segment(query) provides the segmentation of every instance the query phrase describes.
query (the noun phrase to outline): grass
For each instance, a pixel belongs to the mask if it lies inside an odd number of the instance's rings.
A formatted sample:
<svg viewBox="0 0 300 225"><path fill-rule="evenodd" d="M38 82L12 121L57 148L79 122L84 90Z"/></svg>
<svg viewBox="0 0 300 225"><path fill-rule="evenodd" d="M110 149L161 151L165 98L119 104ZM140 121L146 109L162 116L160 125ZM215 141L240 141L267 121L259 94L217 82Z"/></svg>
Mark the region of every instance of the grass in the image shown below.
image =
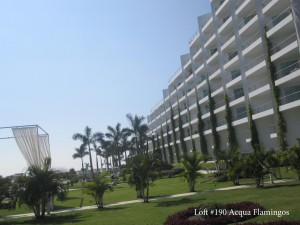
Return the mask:
<svg viewBox="0 0 300 225"><path fill-rule="evenodd" d="M40 222L36 221L31 218L15 219L7 220L0 223L4 225L13 224L19 225L42 224L71 224L86 225L91 224L114 225L122 224L123 225L158 225L163 223L168 215L191 206L196 206L204 202L216 201L225 203L239 201L254 201L258 202L268 210L282 210L289 211L289 216L282 217L280 218L276 216L260 216L251 220L252 221L261 221L278 220L282 219L287 220L300 220L300 193L299 195L300 185L299 181L291 181L291 182L274 185L266 185L266 187L261 189L254 188L215 192L202 193L193 196L169 199L164 199L157 201L153 201L149 203L138 203L107 208L103 210L88 210L68 213L64 213L50 216L45 220Z"/></svg>

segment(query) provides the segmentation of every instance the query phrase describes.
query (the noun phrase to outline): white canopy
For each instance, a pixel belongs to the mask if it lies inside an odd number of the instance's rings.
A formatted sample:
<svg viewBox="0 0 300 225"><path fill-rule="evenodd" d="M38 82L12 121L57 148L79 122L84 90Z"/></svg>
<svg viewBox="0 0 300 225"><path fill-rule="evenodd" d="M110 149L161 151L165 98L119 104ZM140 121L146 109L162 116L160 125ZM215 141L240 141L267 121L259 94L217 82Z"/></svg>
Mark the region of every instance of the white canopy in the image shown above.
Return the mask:
<svg viewBox="0 0 300 225"><path fill-rule="evenodd" d="M12 129L16 142L28 165L31 166L31 165L38 166L40 167L43 163L45 158L47 157L51 157L50 151L49 138L48 134L42 135L41 136L38 132L38 126L33 126L35 127L13 127Z"/></svg>

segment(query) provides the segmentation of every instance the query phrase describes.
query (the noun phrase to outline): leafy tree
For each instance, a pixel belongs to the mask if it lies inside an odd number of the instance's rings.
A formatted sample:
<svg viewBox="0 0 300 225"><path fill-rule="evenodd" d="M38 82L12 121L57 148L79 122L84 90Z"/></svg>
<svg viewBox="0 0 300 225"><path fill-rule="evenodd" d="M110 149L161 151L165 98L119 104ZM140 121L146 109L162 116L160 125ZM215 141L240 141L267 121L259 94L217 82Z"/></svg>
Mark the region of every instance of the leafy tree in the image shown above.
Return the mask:
<svg viewBox="0 0 300 225"><path fill-rule="evenodd" d="M202 157L199 153L195 152L192 152L190 155L186 154L187 155L183 155L181 162L182 162L185 168L184 177L188 183L190 192L194 192L195 190L196 179L199 175L198 170L202 169L201 168L200 163L202 159Z"/></svg>
<svg viewBox="0 0 300 225"><path fill-rule="evenodd" d="M82 141L84 145L88 147L90 162L92 176L94 173L92 160L91 149L91 145L95 140L99 140L102 139L103 135L102 133L98 132L92 134L92 130L87 125L84 132L84 134L76 133L72 136L73 140L78 140Z"/></svg>
<svg viewBox="0 0 300 225"><path fill-rule="evenodd" d="M113 154L113 149L111 141L105 140L101 140L100 144L101 143L102 152L101 154L103 158L104 156L106 163L106 167L108 171L109 169L109 164L110 166L109 160L109 156L110 158Z"/></svg>
<svg viewBox="0 0 300 225"><path fill-rule="evenodd" d="M144 153L145 153L144 148L145 143L147 139L147 133L149 129L148 128L147 124L143 123L143 122L145 119L145 117L141 116L134 115L134 116L131 114L127 114L126 116L130 123L131 127L129 130L134 136L135 141L136 145L136 149L138 154L143 152Z"/></svg>
<svg viewBox="0 0 300 225"><path fill-rule="evenodd" d="M20 204L25 204L32 208L34 212L36 219L41 219L45 217L46 207L47 204L50 200L51 197L65 189L59 180L59 176L58 172L50 168L51 162L51 158L46 158L44 163L42 167L32 166L28 167L28 174L26 177L25 185L23 190L20 194Z"/></svg>
<svg viewBox="0 0 300 225"><path fill-rule="evenodd" d="M84 174L84 169L83 158L87 155L89 155L88 151L86 149L85 144L83 144L79 147L81 148L75 148L76 153L73 154L73 159L75 159L80 158L82 163L82 169L81 169Z"/></svg>
<svg viewBox="0 0 300 225"><path fill-rule="evenodd" d="M254 121L252 118L252 109L250 103L249 105L249 122L251 138L251 144L253 151L256 148L260 148L260 142L258 133L255 122Z"/></svg>
<svg viewBox="0 0 300 225"><path fill-rule="evenodd" d="M1 203L9 194L9 190L11 183L10 179L8 177L4 178L1 175L0 178L0 205Z"/></svg>
<svg viewBox="0 0 300 225"><path fill-rule="evenodd" d="M298 137L298 145L294 145L289 148L288 150L284 151L281 152L281 154L285 163L283 164L287 165L285 166L292 169L295 170L299 181L300 179L300 140Z"/></svg>
<svg viewBox="0 0 300 225"><path fill-rule="evenodd" d="M137 193L137 197L143 198L144 202L149 202L149 195L150 179L153 181L156 177L154 172L156 168L155 164L157 160L153 159L150 155L142 155L140 154L133 157L128 166L130 172L129 181L130 186L134 186Z"/></svg>
<svg viewBox="0 0 300 225"><path fill-rule="evenodd" d="M107 191L113 191L113 189L114 183L110 183L111 179L110 178L110 174L108 173L102 173L94 176L93 182L86 185L86 193L94 198L98 209L102 209L104 205L103 202L104 193Z"/></svg>

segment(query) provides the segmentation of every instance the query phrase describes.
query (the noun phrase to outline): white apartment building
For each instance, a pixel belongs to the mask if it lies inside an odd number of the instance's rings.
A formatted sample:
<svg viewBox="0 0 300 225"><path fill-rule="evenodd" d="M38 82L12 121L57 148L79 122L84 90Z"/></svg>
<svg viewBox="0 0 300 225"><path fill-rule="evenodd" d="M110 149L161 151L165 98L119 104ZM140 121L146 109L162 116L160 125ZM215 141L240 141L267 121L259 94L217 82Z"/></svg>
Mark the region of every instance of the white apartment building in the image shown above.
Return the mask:
<svg viewBox="0 0 300 225"><path fill-rule="evenodd" d="M180 149L178 121L178 105L183 122L184 138L188 151L192 150L192 139L194 139L197 151L200 151L200 145L197 125L198 121L197 114L196 93L201 107L202 119L205 125L203 133L207 142L209 152L212 157L214 146L211 125L211 116L209 110L208 85L211 89L211 96L214 100L215 104L213 111L217 119L217 125L216 129L220 138L220 150L227 150L227 126L225 118L225 102L224 94L228 94L230 107L233 115L233 124L241 152L251 152L248 107L250 103L252 110L252 117L257 127L261 143L268 149L279 149L277 114L272 83L281 91L278 99L279 109L287 124L286 141L288 145L296 144L300 133L300 58L299 47L295 25L295 21L290 0L210 0L212 12L198 17L198 31L189 43L189 53L181 56L181 67L169 81L167 88L163 90L163 98L153 109L148 117L149 135L154 135L162 143L160 132L162 127L165 147L167 147L167 124L172 137L170 114L170 105L172 106L176 123L177 142ZM275 70L271 77L270 73L270 64L274 64ZM170 143L174 151L174 142Z"/></svg>

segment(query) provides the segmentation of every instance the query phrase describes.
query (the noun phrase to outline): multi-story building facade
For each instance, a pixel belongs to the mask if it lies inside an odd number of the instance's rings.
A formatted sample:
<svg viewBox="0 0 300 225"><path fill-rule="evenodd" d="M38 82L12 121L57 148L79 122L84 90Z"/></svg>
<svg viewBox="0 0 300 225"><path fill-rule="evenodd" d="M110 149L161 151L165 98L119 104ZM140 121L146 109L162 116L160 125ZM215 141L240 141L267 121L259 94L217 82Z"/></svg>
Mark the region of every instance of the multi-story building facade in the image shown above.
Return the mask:
<svg viewBox="0 0 300 225"><path fill-rule="evenodd" d="M149 134L158 140L157 144L167 146L168 141L174 152L174 141L171 120L171 106L174 116L177 141L180 150L180 131L184 136L184 140L188 151L192 151L192 139L195 143L196 150L200 152L200 137L199 139L197 99L201 110L201 118L204 124L203 132L210 155L213 156L214 145L213 128L218 133L221 150L226 150L228 145L227 137L228 133L225 117L225 93L228 97L230 109L233 116L233 125L241 152L251 152L251 137L249 127L250 119L255 122L258 131L260 142L267 148L280 149L279 136L284 138L288 145L296 144L300 133L300 61L299 46L295 26L295 21L291 6L290 0L210 0L212 12L198 17L198 31L189 44L189 53L181 56L181 67L169 81L167 89L163 90L163 99L154 108L148 117ZM278 121L279 117L284 119L286 123L286 132ZM211 126L212 118L211 111L215 116L216 127ZM182 127L178 128L179 115L182 121ZM249 112L249 106L252 110L252 117ZM167 126L170 135L168 139ZM163 142L161 136L161 129L163 134ZM167 160L170 157L167 150Z"/></svg>

